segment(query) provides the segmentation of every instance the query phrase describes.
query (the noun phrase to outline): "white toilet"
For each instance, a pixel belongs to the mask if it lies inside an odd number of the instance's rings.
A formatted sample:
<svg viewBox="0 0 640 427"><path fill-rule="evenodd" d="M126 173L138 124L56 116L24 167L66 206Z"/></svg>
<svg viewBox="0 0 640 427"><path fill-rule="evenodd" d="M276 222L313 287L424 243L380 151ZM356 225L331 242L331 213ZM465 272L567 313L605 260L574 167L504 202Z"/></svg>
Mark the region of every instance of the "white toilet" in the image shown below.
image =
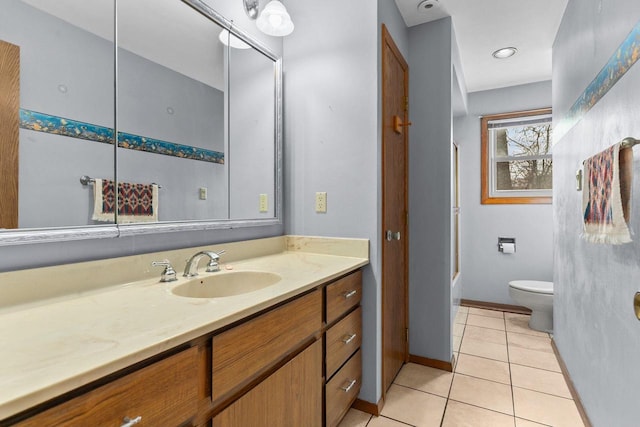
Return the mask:
<svg viewBox="0 0 640 427"><path fill-rule="evenodd" d="M531 309L532 313L529 323L530 328L535 330L552 333L553 329L553 282L526 280L509 281L509 293L512 299L520 305Z"/></svg>

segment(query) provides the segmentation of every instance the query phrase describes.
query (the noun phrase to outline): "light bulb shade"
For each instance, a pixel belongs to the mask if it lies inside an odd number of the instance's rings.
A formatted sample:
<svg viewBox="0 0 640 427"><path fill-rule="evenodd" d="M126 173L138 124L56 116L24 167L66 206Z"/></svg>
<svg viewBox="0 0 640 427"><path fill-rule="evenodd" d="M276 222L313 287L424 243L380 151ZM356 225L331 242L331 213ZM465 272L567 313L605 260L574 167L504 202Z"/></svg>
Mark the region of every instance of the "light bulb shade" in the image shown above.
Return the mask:
<svg viewBox="0 0 640 427"><path fill-rule="evenodd" d="M219 37L220 42L224 44L225 46L229 46L233 48L242 49L248 49L252 47L237 37L231 34L227 29L223 29L220 33L218 39Z"/></svg>
<svg viewBox="0 0 640 427"><path fill-rule="evenodd" d="M256 22L257 27L265 34L273 36L285 36L291 34L294 29L294 25L284 5L279 0L272 0L266 5Z"/></svg>

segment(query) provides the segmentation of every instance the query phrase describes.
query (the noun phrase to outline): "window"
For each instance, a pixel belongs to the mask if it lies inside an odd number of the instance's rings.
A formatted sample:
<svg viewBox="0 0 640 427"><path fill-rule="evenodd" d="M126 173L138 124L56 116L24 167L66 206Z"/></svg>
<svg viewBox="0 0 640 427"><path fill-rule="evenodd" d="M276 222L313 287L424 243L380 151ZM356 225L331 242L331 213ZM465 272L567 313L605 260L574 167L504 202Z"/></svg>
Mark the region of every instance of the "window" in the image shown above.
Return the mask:
<svg viewBox="0 0 640 427"><path fill-rule="evenodd" d="M551 203L552 177L552 156L551 152L552 132L551 108L543 109L486 116L481 119L482 167L481 175L482 183L482 204L536 204Z"/></svg>

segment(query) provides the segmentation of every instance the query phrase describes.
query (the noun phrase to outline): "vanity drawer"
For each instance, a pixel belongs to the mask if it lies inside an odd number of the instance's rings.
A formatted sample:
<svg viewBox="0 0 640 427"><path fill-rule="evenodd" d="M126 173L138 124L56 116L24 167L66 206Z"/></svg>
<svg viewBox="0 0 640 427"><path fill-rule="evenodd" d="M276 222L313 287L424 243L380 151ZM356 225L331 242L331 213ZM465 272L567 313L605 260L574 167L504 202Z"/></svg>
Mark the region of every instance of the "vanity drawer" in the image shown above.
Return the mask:
<svg viewBox="0 0 640 427"><path fill-rule="evenodd" d="M351 308L359 304L362 292L362 273L360 270L340 279L326 287L326 320L328 326Z"/></svg>
<svg viewBox="0 0 640 427"><path fill-rule="evenodd" d="M198 368L198 349L193 347L130 374L32 417L16 425L21 426L121 426L126 416L132 419L141 417L139 426L177 426L182 425L197 414Z"/></svg>
<svg viewBox="0 0 640 427"><path fill-rule="evenodd" d="M336 426L344 416L359 393L361 385L361 352L359 349L325 386L326 400L326 426L331 427Z"/></svg>
<svg viewBox="0 0 640 427"><path fill-rule="evenodd" d="M361 345L362 315L362 310L360 306L357 309L329 329L326 333L326 376L328 380L338 369Z"/></svg>
<svg viewBox="0 0 640 427"><path fill-rule="evenodd" d="M213 337L212 346L212 390L214 404L219 399L238 391L301 345L304 341L320 331L322 320L322 293L317 290L309 294L259 316Z"/></svg>

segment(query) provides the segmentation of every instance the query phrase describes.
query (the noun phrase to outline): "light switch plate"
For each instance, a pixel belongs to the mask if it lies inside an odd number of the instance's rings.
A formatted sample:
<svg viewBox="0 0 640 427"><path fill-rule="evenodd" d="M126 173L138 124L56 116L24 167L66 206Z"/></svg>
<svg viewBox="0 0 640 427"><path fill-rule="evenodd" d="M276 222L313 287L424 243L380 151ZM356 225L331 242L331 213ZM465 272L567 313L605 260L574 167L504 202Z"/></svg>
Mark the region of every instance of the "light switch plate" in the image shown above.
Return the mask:
<svg viewBox="0 0 640 427"><path fill-rule="evenodd" d="M325 192L316 192L315 205L315 209L317 213L326 213L327 211L327 193Z"/></svg>
<svg viewBox="0 0 640 427"><path fill-rule="evenodd" d="M200 187L199 190L199 199L202 200L206 200L207 198L207 188L205 187Z"/></svg>
<svg viewBox="0 0 640 427"><path fill-rule="evenodd" d="M260 194L259 199L259 212L264 213L268 212L268 195L263 193L264 194Z"/></svg>

